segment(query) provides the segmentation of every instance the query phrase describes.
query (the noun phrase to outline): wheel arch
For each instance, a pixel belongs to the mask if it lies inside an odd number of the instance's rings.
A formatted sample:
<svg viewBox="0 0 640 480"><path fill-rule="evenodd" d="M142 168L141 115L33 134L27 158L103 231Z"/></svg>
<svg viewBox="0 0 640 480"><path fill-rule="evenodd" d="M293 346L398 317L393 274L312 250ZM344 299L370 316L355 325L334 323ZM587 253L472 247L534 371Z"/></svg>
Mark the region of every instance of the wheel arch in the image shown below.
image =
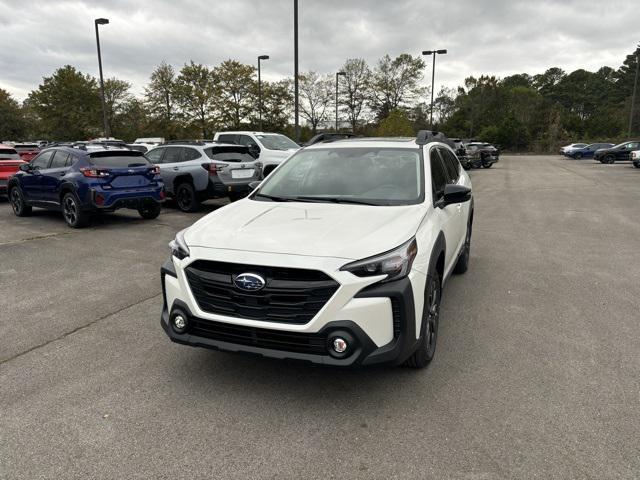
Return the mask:
<svg viewBox="0 0 640 480"><path fill-rule="evenodd" d="M173 187L173 193L175 194L179 185L183 183L187 183L191 184L194 188L195 190L195 185L193 177L191 174L182 174L174 178L172 183Z"/></svg>

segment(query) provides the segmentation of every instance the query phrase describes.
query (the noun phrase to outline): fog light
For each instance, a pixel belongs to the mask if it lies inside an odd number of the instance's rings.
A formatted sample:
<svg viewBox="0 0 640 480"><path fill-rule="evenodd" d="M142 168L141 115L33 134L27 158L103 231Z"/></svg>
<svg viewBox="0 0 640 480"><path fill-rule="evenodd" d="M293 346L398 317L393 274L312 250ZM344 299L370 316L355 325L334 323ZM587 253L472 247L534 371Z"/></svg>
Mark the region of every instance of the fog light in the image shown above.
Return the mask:
<svg viewBox="0 0 640 480"><path fill-rule="evenodd" d="M172 327L175 332L179 334L181 334L185 332L187 328L187 321L185 317L181 314L177 313L179 314L174 315L172 319Z"/></svg>
<svg viewBox="0 0 640 480"><path fill-rule="evenodd" d="M340 353L340 354L345 352L348 348L348 344L345 339L344 339L340 337L337 337L333 339L333 348L335 352Z"/></svg>

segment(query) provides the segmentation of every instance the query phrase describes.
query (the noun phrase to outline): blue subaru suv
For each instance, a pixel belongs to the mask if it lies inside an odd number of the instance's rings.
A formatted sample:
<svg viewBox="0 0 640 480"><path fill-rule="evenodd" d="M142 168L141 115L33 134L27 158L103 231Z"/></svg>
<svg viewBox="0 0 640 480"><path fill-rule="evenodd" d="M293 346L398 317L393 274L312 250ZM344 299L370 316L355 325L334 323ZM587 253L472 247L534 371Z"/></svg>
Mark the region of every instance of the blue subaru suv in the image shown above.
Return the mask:
<svg viewBox="0 0 640 480"><path fill-rule="evenodd" d="M79 228L87 225L95 212L111 212L121 208L137 209L141 217L148 219L156 218L160 214L164 191L158 168L149 162L142 152L118 149L108 149L96 151L88 151L67 147L57 147L44 150L36 157L28 163L21 165L19 171L8 181L8 193L15 215L20 217L30 215L33 207L61 210L65 220L70 227Z"/></svg>

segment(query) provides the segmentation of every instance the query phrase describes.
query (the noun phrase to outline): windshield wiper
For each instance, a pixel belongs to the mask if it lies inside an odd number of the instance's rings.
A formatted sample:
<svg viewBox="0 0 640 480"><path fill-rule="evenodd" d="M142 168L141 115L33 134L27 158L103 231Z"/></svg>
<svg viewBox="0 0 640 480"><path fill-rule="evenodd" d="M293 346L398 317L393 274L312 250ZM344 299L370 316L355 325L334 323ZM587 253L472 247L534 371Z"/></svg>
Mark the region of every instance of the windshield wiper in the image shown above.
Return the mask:
<svg viewBox="0 0 640 480"><path fill-rule="evenodd" d="M366 201L348 198L340 197L325 197L303 196L298 196L294 197L291 197L297 200L316 202L340 203L349 204L353 204L375 206L380 206L380 204L375 203Z"/></svg>
<svg viewBox="0 0 640 480"><path fill-rule="evenodd" d="M259 197L268 199L277 202L287 202L296 201L296 199L294 198L288 197L284 197L269 195L261 193L257 193L253 196L255 197Z"/></svg>

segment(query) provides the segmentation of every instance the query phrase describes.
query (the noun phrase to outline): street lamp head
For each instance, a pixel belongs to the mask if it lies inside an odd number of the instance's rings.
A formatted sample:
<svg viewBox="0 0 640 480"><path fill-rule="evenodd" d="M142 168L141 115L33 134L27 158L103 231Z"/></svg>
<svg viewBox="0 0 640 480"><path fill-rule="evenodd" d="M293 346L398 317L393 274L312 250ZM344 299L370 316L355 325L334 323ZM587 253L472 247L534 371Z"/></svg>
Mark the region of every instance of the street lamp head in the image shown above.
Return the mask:
<svg viewBox="0 0 640 480"><path fill-rule="evenodd" d="M99 19L95 19L95 24L98 25L102 25L109 24L109 20L105 18L97 18Z"/></svg>
<svg viewBox="0 0 640 480"><path fill-rule="evenodd" d="M433 51L429 50L426 50L422 52L422 55L429 55L433 54Z"/></svg>
<svg viewBox="0 0 640 480"><path fill-rule="evenodd" d="M257 58L260 60L268 60L270 57L267 55L261 55Z"/></svg>
<svg viewBox="0 0 640 480"><path fill-rule="evenodd" d="M443 50L437 50L436 53L439 54L447 54L447 50L445 49L441 49Z"/></svg>
<svg viewBox="0 0 640 480"><path fill-rule="evenodd" d="M338 76L346 76L346 72L342 71L340 71L335 74Z"/></svg>

